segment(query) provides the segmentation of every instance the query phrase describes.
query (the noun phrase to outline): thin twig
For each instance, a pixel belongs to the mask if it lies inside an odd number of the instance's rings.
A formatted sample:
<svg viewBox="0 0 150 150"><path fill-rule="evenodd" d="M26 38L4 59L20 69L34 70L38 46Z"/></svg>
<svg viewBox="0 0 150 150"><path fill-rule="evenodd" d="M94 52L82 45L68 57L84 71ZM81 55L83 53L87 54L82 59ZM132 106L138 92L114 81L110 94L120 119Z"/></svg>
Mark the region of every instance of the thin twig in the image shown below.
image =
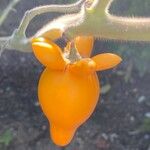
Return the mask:
<svg viewBox="0 0 150 150"><path fill-rule="evenodd" d="M12 0L7 7L2 13L0 16L0 27L2 25L10 12L17 3L21 1L19 0Z"/></svg>

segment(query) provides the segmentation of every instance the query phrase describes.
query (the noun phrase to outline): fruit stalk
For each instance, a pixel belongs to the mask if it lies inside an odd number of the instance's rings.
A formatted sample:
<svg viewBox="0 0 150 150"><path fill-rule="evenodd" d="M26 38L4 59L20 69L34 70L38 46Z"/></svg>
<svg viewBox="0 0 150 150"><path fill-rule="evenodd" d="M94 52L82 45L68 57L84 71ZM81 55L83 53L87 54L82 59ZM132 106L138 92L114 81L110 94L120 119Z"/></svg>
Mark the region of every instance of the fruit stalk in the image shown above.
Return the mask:
<svg viewBox="0 0 150 150"><path fill-rule="evenodd" d="M80 54L79 54L77 49L75 48L74 41L72 41L71 44L70 52L69 57L69 61L70 59L71 63L75 63L73 62L80 60L81 58Z"/></svg>

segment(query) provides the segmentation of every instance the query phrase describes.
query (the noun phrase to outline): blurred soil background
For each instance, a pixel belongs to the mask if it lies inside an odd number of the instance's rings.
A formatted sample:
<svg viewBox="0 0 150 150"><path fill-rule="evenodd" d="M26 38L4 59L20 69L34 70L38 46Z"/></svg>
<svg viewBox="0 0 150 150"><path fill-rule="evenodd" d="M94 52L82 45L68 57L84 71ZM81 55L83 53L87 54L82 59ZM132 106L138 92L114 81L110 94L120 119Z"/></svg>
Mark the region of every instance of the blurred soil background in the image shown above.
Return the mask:
<svg viewBox="0 0 150 150"><path fill-rule="evenodd" d="M93 114L88 121L79 128L71 144L64 149L67 150L150 150L150 43L123 42L121 41L97 41L96 39L93 54L104 52L112 52L120 54L123 58L122 64L118 67L112 70L99 73L98 74L101 81L102 93L100 96L100 100ZM37 86L40 75L44 68L42 66L34 57L32 53L28 54L15 51L4 51L0 59L0 150L59 150L60 148L55 146L49 137L49 126L47 120L39 107L37 95ZM59 3L68 3L72 1L66 0L21 0L11 12L0 28L0 36L6 36L11 34L18 25L26 10L41 5ZM150 16L150 0L115 0L111 8L111 12L114 14L124 16ZM30 25L27 34L31 35L44 24L51 20L55 17L61 14L52 14L41 15L40 17L36 17ZM0 16L11 1L12 0L0 0Z"/></svg>

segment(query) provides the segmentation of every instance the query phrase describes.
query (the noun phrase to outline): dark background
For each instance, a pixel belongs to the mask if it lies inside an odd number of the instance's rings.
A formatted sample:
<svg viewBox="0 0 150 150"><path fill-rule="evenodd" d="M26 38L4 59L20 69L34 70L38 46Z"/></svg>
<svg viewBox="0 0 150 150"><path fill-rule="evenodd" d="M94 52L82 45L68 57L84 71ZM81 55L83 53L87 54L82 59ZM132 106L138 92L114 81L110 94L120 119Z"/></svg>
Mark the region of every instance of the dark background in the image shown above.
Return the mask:
<svg viewBox="0 0 150 150"><path fill-rule="evenodd" d="M123 58L122 64L118 67L112 70L99 73L98 74L101 81L102 91L99 102L93 114L89 120L79 128L73 140L66 150L150 150L150 66L150 43L145 43L110 41L97 41L96 39L93 53L112 52L120 54ZM39 106L37 95L37 88L38 80L43 68L34 57L32 53L28 54L15 51L4 51L0 59L0 150L58 150L59 148L54 145L49 137L49 128L48 123ZM11 34L18 25L25 11L39 5L58 3L68 3L72 1L66 0L21 0L10 13L5 21L0 28L0 36L6 36ZM150 16L150 0L115 0L110 11L114 14L124 16ZM35 18L28 29L28 35L32 35L39 28L44 24L60 14L47 14ZM1 15L11 1L12 0L0 0L0 13Z"/></svg>

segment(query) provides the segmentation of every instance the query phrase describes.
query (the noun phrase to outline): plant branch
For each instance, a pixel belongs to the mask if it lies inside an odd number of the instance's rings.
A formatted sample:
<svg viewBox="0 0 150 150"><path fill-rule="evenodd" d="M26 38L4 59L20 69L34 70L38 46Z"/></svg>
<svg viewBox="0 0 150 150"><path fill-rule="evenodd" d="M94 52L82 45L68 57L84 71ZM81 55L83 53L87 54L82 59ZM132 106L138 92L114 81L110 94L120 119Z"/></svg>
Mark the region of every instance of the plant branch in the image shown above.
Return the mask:
<svg viewBox="0 0 150 150"><path fill-rule="evenodd" d="M122 17L113 15L109 13L109 9L111 4L114 0L94 0L90 8L86 6L86 0L80 0L74 4L64 5L49 5L37 7L30 10L26 12L18 28L13 32L12 36L8 37L9 40L5 41L4 42L4 38L0 40L0 47L4 47L2 43L7 43L5 47L8 49L16 49L22 51L27 52L31 51L31 40L33 37L44 36L50 36L51 31L55 29L61 30L64 34L70 41L77 36L93 36L97 38L104 39L124 40L137 41L150 41L150 18L140 18ZM54 20L49 23L40 30L32 37L28 39L25 33L28 26L31 21L34 17L43 13L47 13L50 12L73 13L75 14L65 15Z"/></svg>
<svg viewBox="0 0 150 150"><path fill-rule="evenodd" d="M114 0L94 0L94 1L90 9L93 10L94 10L94 12L99 14L100 15L104 14L102 15L104 15L106 10L108 10L110 6L113 1Z"/></svg>
<svg viewBox="0 0 150 150"><path fill-rule="evenodd" d="M70 13L76 12L79 11L80 5L81 5L86 1L84 0L79 0L79 1L73 4L65 5L49 5L37 7L27 11L24 16L18 28L14 31L10 37L8 37L8 40L4 41L5 38L1 38L0 41L0 46L2 50L2 48L9 49L15 49L24 52L30 52L32 51L31 46L31 39L33 38L27 38L25 33L28 26L31 21L34 17L43 13L53 12ZM3 43L6 43L4 46Z"/></svg>
<svg viewBox="0 0 150 150"><path fill-rule="evenodd" d="M34 17L44 13L56 12L59 13L74 13L79 11L79 9L85 0L79 0L79 1L73 4L63 5L50 5L40 6L27 11L26 12L19 26L19 28L18 28L21 33L25 34L25 32L30 22Z"/></svg>
<svg viewBox="0 0 150 150"><path fill-rule="evenodd" d="M106 25L107 31L104 35L104 38L121 40L132 41L150 41L150 18L134 18L120 17L111 15L107 15L106 18ZM109 35L109 38L108 37Z"/></svg>
<svg viewBox="0 0 150 150"><path fill-rule="evenodd" d="M132 17L123 17L117 16L110 14L109 10L110 6L113 1L114 0L110 0L107 5L105 5L106 7L104 11L105 15L104 13L105 22L103 26L108 29L107 30L105 34L104 32L103 38L112 39L134 41L150 41L150 18ZM109 0L105 0L103 1L107 1ZM98 7L97 10L98 12Z"/></svg>
<svg viewBox="0 0 150 150"><path fill-rule="evenodd" d="M71 38L73 38L79 35L90 36L88 35L93 36L97 38L104 39L124 40L129 41L150 41L150 18L140 18L122 17L113 15L109 13L109 8L113 0L95 0L93 4L90 9L90 10L87 9L85 16L86 16L84 21L80 24L76 26L69 27L66 31L66 35L67 35Z"/></svg>
<svg viewBox="0 0 150 150"><path fill-rule="evenodd" d="M27 37L22 37L19 35L18 35L16 31L18 30L15 30L12 35L13 36L4 37L0 37L0 54L4 49L11 50L18 50L22 52L31 52L32 48L31 50L31 44L30 39L25 38Z"/></svg>
<svg viewBox="0 0 150 150"><path fill-rule="evenodd" d="M7 7L0 16L0 27L2 25L5 20L12 9L19 1L20 3L20 0L12 0Z"/></svg>
<svg viewBox="0 0 150 150"><path fill-rule="evenodd" d="M34 36L34 37L38 37L41 36L47 38L52 39L51 34L52 36L51 31L52 31L56 29L57 30L59 30L65 34L66 29L70 27L71 27L71 28L79 25L84 21L85 13L85 4L86 6L85 2L80 9L80 11L79 12L74 14L64 15L52 21L47 24L37 32ZM72 40L70 39L69 39L70 41Z"/></svg>

